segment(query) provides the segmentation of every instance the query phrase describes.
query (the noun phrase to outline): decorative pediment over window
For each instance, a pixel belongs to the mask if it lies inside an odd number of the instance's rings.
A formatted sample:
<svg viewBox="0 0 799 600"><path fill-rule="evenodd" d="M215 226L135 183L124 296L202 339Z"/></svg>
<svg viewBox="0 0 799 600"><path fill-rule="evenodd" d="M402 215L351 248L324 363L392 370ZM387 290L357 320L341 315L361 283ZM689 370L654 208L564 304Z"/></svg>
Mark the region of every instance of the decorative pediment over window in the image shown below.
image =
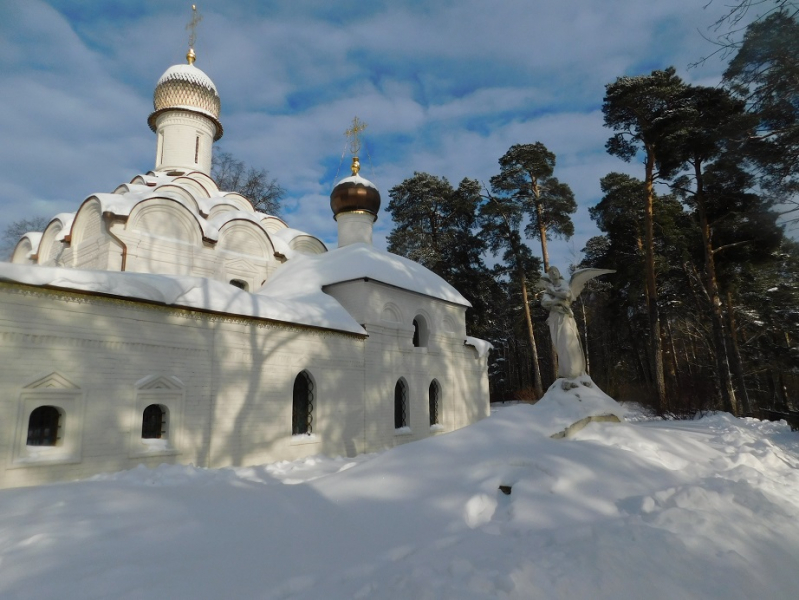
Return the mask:
<svg viewBox="0 0 799 600"><path fill-rule="evenodd" d="M381 319L385 322L392 323L399 323L402 319L402 314L399 308L395 304L388 302L384 307L381 315Z"/></svg>
<svg viewBox="0 0 799 600"><path fill-rule="evenodd" d="M184 389L184 386L181 380L173 376L151 375L136 382L135 387L139 390L153 390L176 391L180 391Z"/></svg>
<svg viewBox="0 0 799 600"><path fill-rule="evenodd" d="M445 317L442 322L443 330L448 333L453 333L457 330L453 321L450 317Z"/></svg>
<svg viewBox="0 0 799 600"><path fill-rule="evenodd" d="M65 377L57 372L54 372L33 382L23 388L29 390L36 389L40 390L45 389L80 390L80 388Z"/></svg>
<svg viewBox="0 0 799 600"><path fill-rule="evenodd" d="M244 259L234 259L225 261L225 265L226 269L238 272L248 273L252 273L256 270L256 266L251 262Z"/></svg>

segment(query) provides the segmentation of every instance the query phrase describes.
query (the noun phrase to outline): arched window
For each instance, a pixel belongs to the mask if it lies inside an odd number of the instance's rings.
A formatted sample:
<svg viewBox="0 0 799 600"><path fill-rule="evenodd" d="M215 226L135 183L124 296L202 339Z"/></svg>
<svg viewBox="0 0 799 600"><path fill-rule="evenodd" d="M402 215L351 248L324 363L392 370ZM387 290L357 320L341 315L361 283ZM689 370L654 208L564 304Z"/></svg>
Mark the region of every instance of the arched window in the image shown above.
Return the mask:
<svg viewBox="0 0 799 600"><path fill-rule="evenodd" d="M56 446L59 439L59 430L61 418L61 413L58 408L51 406L40 406L33 410L30 415L29 419L27 441L27 446Z"/></svg>
<svg viewBox="0 0 799 600"><path fill-rule="evenodd" d="M394 411L395 429L397 429L408 426L408 399L407 386L404 380L400 379L395 386L394 399Z"/></svg>
<svg viewBox="0 0 799 600"><path fill-rule="evenodd" d="M142 433L141 437L144 439L159 439L167 437L167 428L166 409L162 405L152 404L146 407L143 412L142 425Z"/></svg>
<svg viewBox="0 0 799 600"><path fill-rule="evenodd" d="M413 347L427 347L428 344L429 332L426 319L421 315L417 315L413 321L414 332L413 337Z"/></svg>
<svg viewBox="0 0 799 600"><path fill-rule="evenodd" d="M245 281L238 279L232 279L229 283L233 286L241 289L245 291L248 291L248 285Z"/></svg>
<svg viewBox="0 0 799 600"><path fill-rule="evenodd" d="M437 381L433 380L430 384L429 389L429 409L430 425L432 426L440 424L440 387Z"/></svg>
<svg viewBox="0 0 799 600"><path fill-rule="evenodd" d="M312 432L314 391L314 385L307 371L302 371L295 379L293 391L292 426L292 435L310 435Z"/></svg>

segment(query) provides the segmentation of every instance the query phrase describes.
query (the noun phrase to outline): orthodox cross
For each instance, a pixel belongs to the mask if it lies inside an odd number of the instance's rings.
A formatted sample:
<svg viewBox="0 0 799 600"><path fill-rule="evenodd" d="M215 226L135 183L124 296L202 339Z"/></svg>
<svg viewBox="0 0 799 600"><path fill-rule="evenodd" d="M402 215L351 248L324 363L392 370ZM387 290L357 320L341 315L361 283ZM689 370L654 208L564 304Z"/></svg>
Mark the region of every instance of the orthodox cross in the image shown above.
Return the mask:
<svg viewBox="0 0 799 600"><path fill-rule="evenodd" d="M192 4L192 18L190 22L186 25L186 29L190 32L189 40L189 44L190 50L193 50L196 40L196 33L197 25L202 21L203 17L197 11L196 5Z"/></svg>
<svg viewBox="0 0 799 600"><path fill-rule="evenodd" d="M357 155L361 147L361 140L360 133L366 129L367 124L359 120L357 116L353 120L351 127L345 131L344 135L349 139L350 150L353 155Z"/></svg>

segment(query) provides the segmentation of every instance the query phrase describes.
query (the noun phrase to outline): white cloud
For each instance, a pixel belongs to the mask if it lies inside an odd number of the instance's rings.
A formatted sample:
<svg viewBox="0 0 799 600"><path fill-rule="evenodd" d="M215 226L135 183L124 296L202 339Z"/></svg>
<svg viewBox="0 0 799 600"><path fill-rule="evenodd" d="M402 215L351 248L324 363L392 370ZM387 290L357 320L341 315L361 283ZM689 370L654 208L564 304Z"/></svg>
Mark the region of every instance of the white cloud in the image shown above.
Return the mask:
<svg viewBox="0 0 799 600"><path fill-rule="evenodd" d="M487 181L497 170L497 160L512 144L541 141L559 156L556 175L573 187L579 203L574 244L579 248L594 233L586 209L599 199L599 177L614 169L635 173L637 168L606 155L600 107L605 85L621 74L640 73L674 64L685 78L700 83L716 82L724 64L714 60L690 72L684 67L712 49L698 33L723 7L715 3L706 11L696 0L623 0L532 3L526 0L415 2L338 3L303 1L273 5L211 0L205 5L197 42L198 65L215 81L222 97L223 148L251 164L268 169L290 193L285 206L291 224L334 242L335 230L327 199L336 169L346 174L348 160L338 167L344 143L342 133L355 114L369 123L367 142L374 169L365 160L365 174L380 186L386 206L389 189L417 170L446 176L455 184L465 176ZM170 3L146 2L135 6L101 3L57 9L39 0L5 2L0 20L0 129L11 142L0 146L0 187L5 208L0 226L24 216L75 209L89 193L109 190L154 165L155 139L146 125L155 81L169 65L184 60L188 11ZM375 229L380 244L392 224L383 212ZM553 242L555 253L568 254L568 243Z"/></svg>

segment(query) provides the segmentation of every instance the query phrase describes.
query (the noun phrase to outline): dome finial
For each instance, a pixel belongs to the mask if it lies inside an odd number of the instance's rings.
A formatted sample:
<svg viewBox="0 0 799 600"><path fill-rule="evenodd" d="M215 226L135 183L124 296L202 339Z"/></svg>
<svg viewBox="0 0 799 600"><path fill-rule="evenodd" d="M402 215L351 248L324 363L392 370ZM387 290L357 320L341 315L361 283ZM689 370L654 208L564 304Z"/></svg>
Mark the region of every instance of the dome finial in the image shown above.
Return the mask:
<svg viewBox="0 0 799 600"><path fill-rule="evenodd" d="M367 125L356 116L353 119L352 126L345 131L344 135L348 138L349 142L350 151L353 156L352 164L351 167L352 175L357 175L360 169L359 159L357 155L361 146L361 142L360 133L366 129Z"/></svg>
<svg viewBox="0 0 799 600"><path fill-rule="evenodd" d="M189 40L189 50L186 56L189 65L193 65L196 59L196 55L194 50L194 46L196 41L196 30L197 26L201 21L203 17L197 11L196 5L192 4L192 9L193 12L191 21L187 24L186 29L190 31Z"/></svg>

